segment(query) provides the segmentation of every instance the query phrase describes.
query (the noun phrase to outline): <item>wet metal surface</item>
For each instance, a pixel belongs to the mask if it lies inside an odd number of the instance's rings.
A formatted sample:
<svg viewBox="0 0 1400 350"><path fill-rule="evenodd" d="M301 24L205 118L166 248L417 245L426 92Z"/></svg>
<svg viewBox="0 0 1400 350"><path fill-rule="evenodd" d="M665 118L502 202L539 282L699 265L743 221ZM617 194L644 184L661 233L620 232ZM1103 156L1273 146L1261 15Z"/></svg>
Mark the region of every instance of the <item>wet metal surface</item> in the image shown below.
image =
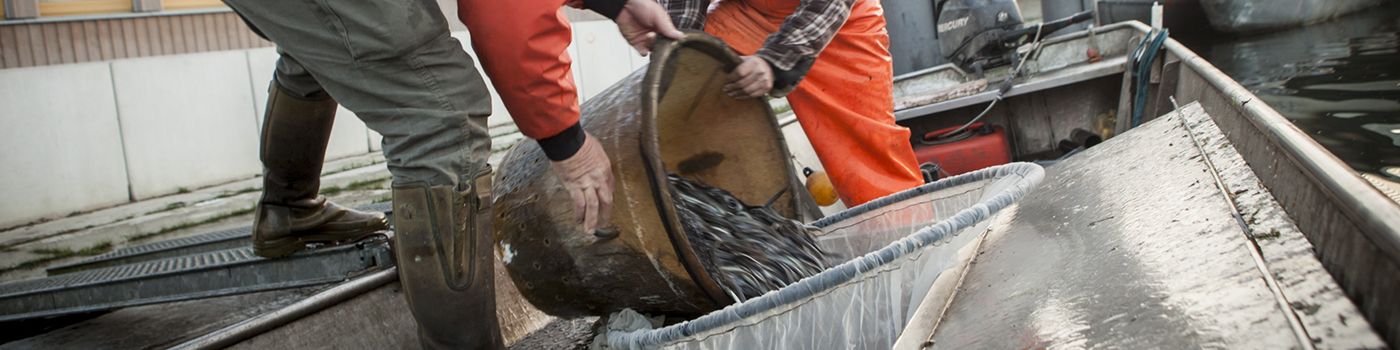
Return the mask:
<svg viewBox="0 0 1400 350"><path fill-rule="evenodd" d="M1315 246L1309 241L1275 198L1276 194L1266 189L1239 152L1232 145L1228 147L1207 147L1204 153L1218 172L1222 183L1239 210L1240 217L1266 266L1287 299L1288 304L1318 348L1374 349L1384 347L1384 343L1337 283L1314 254ZM1197 103L1182 107L1181 116L1185 125L1202 144L1219 144L1227 142L1224 134Z"/></svg>
<svg viewBox="0 0 1400 350"><path fill-rule="evenodd" d="M1294 312L1280 305L1251 254L1252 247L1196 148L1177 116L1154 121L1047 169L1048 176L1040 188L1015 208L1007 225L992 228L979 256L933 337L934 348L1258 348L1281 349L1302 347L1289 321ZM1226 147L1222 139L1210 139L1203 149Z"/></svg>

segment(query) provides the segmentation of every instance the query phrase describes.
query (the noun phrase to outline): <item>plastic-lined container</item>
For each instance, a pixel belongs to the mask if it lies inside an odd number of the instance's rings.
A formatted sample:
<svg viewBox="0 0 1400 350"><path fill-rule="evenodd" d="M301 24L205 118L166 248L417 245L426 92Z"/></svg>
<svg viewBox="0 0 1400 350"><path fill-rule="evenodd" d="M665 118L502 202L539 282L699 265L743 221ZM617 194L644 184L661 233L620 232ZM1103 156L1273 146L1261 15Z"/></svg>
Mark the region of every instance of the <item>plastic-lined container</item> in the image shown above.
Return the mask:
<svg viewBox="0 0 1400 350"><path fill-rule="evenodd" d="M818 242L827 250L849 260L844 263L780 289L689 321L661 328L604 333L609 349L824 349L828 348L891 349L938 276L956 264L955 253L974 239L992 215L1025 196L1045 176L1042 167L1027 163L1011 163L941 180L861 205L815 222L824 231Z"/></svg>

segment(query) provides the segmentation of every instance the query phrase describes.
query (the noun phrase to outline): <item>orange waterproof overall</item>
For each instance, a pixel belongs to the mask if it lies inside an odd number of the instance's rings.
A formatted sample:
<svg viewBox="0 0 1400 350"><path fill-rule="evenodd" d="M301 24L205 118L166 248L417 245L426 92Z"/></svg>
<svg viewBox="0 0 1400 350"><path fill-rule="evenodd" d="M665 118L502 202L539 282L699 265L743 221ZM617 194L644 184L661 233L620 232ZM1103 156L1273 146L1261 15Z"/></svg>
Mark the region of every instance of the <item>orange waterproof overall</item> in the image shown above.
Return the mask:
<svg viewBox="0 0 1400 350"><path fill-rule="evenodd" d="M893 113L892 88L893 77L888 35L882 7L877 0L857 0L847 21L817 58L809 72L787 99L842 200L847 206L855 206L886 195L920 185L923 181L909 139L911 131L896 124ZM706 21L705 31L722 39L743 55L751 55L759 49L770 34L778 31L784 19L796 9L800 0L722 0L714 6Z"/></svg>

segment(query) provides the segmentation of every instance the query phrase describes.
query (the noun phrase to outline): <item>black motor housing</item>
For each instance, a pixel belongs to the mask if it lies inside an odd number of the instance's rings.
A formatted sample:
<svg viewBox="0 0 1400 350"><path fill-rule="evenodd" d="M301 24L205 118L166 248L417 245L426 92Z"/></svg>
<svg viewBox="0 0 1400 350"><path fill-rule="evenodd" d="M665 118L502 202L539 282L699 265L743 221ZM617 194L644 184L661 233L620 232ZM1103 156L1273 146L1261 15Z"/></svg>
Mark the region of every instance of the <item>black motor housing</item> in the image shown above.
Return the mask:
<svg viewBox="0 0 1400 350"><path fill-rule="evenodd" d="M1014 0L939 0L935 7L936 37L943 55L951 62L964 67L979 56L985 48L999 46L1000 35L993 34L1020 28L1023 23L1020 11Z"/></svg>

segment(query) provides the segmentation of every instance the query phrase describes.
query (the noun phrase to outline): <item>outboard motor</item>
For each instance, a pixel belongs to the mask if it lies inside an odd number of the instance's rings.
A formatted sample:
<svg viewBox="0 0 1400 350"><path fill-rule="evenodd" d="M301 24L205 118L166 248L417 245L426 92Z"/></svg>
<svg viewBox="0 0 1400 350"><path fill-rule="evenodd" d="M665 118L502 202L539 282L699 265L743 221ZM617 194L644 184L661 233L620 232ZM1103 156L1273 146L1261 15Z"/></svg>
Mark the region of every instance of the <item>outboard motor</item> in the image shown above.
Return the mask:
<svg viewBox="0 0 1400 350"><path fill-rule="evenodd" d="M935 37L938 41L942 54L951 62L961 67L968 68L981 56L986 56L995 52L983 53L984 49L991 51L1002 46L995 42L1001 38L996 33L1020 28L1023 23L1020 11L1014 0L938 0L935 5Z"/></svg>
<svg viewBox="0 0 1400 350"><path fill-rule="evenodd" d="M1030 40L1034 40L1037 34L1046 35L1066 26L1094 18L1092 11L1081 12L1069 17L1037 25L1025 26L1019 9L1014 0L939 0L935 5L935 36L946 59L963 69L980 75L984 70L1013 63L1019 59L1014 49Z"/></svg>

